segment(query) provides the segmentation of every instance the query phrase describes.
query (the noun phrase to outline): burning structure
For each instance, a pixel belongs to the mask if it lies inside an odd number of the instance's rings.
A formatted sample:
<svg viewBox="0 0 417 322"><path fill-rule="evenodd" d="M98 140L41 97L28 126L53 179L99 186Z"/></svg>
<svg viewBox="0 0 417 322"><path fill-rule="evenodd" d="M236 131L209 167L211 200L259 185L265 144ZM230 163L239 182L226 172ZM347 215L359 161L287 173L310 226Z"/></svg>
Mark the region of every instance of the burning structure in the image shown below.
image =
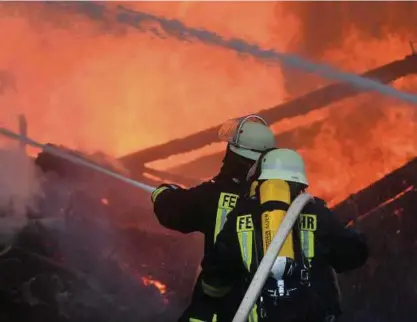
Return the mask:
<svg viewBox="0 0 417 322"><path fill-rule="evenodd" d="M76 321L120 319L165 320L185 303L193 282L199 258L196 249L190 248L187 237L162 230L152 219L147 196L120 182L42 151L34 161L45 176L43 187L45 192L37 212L29 213L29 223L14 239L11 244L6 244L0 256L0 271L3 277L0 288L8 309L3 308L4 319L26 319L30 316L33 321ZM381 314L389 321L395 321L399 304L379 306L393 299L379 287L385 287L381 280L391 268L391 257L400 269L397 274L402 277L409 262L408 257L417 241L410 232L415 223L401 218L413 211L411 200L416 191L413 172L417 161L413 161L335 206L335 213L346 221L351 221L367 233L374 249L385 250L374 254L364 273L356 273L342 280L349 321L362 321L363 317L377 319ZM60 149L93 163L97 163L113 171L126 174L122 161L107 159L102 155L89 156L61 147ZM401 312L411 312L412 285L406 300L401 302ZM136 301L140 298L148 299L147 309L137 308ZM416 56L409 56L400 66L413 60ZM400 69L399 77L408 71ZM411 277L414 270L404 274ZM402 321L406 321L409 316L405 314ZM165 264L177 262L179 266ZM345 87L348 94L351 88Z"/></svg>
<svg viewBox="0 0 417 322"><path fill-rule="evenodd" d="M261 114L274 124L278 143L299 149L307 160L314 193L330 201L337 214L348 221L358 217L355 223L368 234L374 253L365 270L342 279L348 321L414 321L417 314L412 304L415 300L413 219L414 173L415 161L408 162L417 154L415 112L406 105L325 81L251 58L241 59L235 52L200 42L184 43L176 32L165 37L149 37L140 26L113 19L119 12L146 11L158 16L181 20L190 25L213 30L227 36L259 40L266 47L277 47L287 52L297 52L317 60L322 59L343 69L361 73L404 90L415 90L412 74L416 72L416 55L379 67L403 55L408 50L408 40L416 37L412 20L416 4L331 4L260 3L207 5L185 4L131 3L122 9L106 4L0 4L0 27L10 33L0 37L4 48L0 56L2 74L0 104L11 108L1 110L3 123L15 112L27 114L31 127L30 134L42 141L53 140L75 149L80 146L88 150L102 150L112 155L128 155L115 162L96 161L120 172L126 166L136 177L154 185L164 179L190 185L210 176L221 161L221 148L215 142L215 125L225 119L288 101ZM167 321L184 302L193 282L199 259L198 250L189 248L190 238L161 229L150 214L149 197L113 180L82 169L42 153L35 161L43 172L45 193L37 209L30 213L29 225L1 250L0 275L1 321L14 318L47 321L73 320L128 321L128 317L143 321ZM204 127L209 130L192 135Z"/></svg>

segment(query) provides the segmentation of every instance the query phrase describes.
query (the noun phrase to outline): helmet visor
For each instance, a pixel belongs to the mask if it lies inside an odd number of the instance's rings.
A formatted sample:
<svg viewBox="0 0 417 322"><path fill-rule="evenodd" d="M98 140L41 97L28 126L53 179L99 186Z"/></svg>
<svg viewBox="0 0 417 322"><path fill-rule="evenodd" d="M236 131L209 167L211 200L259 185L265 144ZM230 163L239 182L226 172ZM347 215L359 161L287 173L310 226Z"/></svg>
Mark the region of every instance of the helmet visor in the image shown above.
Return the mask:
<svg viewBox="0 0 417 322"><path fill-rule="evenodd" d="M240 131L243 125L247 122L253 122L262 124L268 126L267 122L261 117L257 115L250 115L243 117L239 118L231 119L222 124L219 130L218 135L220 141L227 142L231 144L239 147L238 143L239 141L239 137Z"/></svg>

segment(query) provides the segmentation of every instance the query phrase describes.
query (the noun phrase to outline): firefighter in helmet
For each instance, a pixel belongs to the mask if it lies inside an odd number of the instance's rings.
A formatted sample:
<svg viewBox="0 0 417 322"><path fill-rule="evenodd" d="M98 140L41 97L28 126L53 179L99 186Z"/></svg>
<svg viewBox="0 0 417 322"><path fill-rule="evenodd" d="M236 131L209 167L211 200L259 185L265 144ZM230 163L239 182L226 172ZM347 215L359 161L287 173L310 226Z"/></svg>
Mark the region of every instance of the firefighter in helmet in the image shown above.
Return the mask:
<svg viewBox="0 0 417 322"><path fill-rule="evenodd" d="M360 267L365 263L368 255L368 248L363 236L354 229L342 225L321 199L316 198L305 206L296 224L288 236L273 266L257 302L247 319L251 322L262 321L287 322L314 322L335 321L341 312L337 283L334 272L340 273ZM303 159L296 151L285 149L273 149L263 154L250 172L251 187L246 195L241 197L238 204L230 214L224 228L219 234L212 252L202 262L202 287L206 295L216 298L226 296L232 289L241 289L242 293L238 295L240 303L257 269L262 258L279 227L291 202L309 186L305 172ZM229 316L217 321L231 321L237 309L238 305L230 309Z"/></svg>
<svg viewBox="0 0 417 322"><path fill-rule="evenodd" d="M172 184L164 184L158 187L152 194L152 199L154 206L154 212L159 221L164 227L185 233L200 232L204 234L204 256L211 252L214 243L226 220L227 215L235 206L241 192L245 190L247 172L265 150L275 147L275 138L267 123L260 117L255 114L237 119L229 120L220 127L219 139L228 143L222 166L218 175L209 181L190 189L184 189ZM178 321L200 321L211 322L217 319L218 312L222 310L224 300L207 297L201 288L201 283L197 282L192 297L191 303L182 316Z"/></svg>

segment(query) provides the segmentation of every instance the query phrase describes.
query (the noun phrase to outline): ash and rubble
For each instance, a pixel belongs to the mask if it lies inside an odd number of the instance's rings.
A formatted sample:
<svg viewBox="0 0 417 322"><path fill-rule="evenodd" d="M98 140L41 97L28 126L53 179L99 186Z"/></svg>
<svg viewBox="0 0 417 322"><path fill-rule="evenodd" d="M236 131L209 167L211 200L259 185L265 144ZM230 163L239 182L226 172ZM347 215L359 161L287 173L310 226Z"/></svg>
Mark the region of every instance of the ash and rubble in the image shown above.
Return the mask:
<svg viewBox="0 0 417 322"><path fill-rule="evenodd" d="M181 294L181 289L190 289L194 278L190 272L196 270L197 262L191 260L190 252L178 252L178 248L184 249L184 240L164 230L148 229L158 225L152 217L146 218L149 209L141 205L149 204L148 196L115 180L74 165L43 152L33 161L36 166L42 193L36 196L36 206L27 207L25 215L16 216L12 207L2 207L0 218L0 321L56 322L113 321L164 321L173 320L184 306L181 302L187 297L186 293ZM153 279L165 287L161 290L153 283L144 283ZM166 267L166 261L170 261L179 267ZM110 164L100 163L114 170L121 171Z"/></svg>

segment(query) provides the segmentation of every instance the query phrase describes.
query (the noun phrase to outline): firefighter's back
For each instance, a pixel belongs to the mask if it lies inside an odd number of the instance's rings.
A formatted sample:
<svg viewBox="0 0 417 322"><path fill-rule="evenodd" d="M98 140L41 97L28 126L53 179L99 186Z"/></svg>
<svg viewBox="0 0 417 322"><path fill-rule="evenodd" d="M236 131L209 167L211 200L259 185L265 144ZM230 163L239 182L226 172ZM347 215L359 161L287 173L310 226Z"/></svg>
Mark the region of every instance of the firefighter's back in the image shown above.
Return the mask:
<svg viewBox="0 0 417 322"><path fill-rule="evenodd" d="M294 261L288 259L285 267L277 278L275 270L275 263L271 274L268 278L261 295L262 303L258 313L262 320L278 322L316 322L331 321L336 318L342 313L341 308L340 297L336 273L341 273L361 267L366 261L368 254L368 249L364 236L352 228L346 227L340 223L332 212L321 199L316 198L304 208L294 229L292 237L296 251L298 240L300 254L296 255ZM259 229L256 235L262 235L261 226L254 219L254 227ZM282 261L278 256L277 262ZM254 267L252 274L257 269Z"/></svg>
<svg viewBox="0 0 417 322"><path fill-rule="evenodd" d="M367 245L362 235L353 229L342 225L331 211L321 199L316 198L305 206L296 224L287 236L269 274L256 304L250 313L249 321L300 322L316 322L331 321L340 314L339 294L335 272L340 273L357 268L363 265L368 255ZM262 259L280 226L292 201L309 186L305 175L303 159L293 150L277 149L262 156L259 163L260 171L255 171L256 179L252 184L251 195L247 198L241 198L239 205L229 217L228 221L219 236L213 251L213 255L205 262L204 283L215 287L218 292L226 285L235 286L237 280L247 281L244 289L248 289L249 285L259 266ZM209 288L205 287L205 291L210 294Z"/></svg>

